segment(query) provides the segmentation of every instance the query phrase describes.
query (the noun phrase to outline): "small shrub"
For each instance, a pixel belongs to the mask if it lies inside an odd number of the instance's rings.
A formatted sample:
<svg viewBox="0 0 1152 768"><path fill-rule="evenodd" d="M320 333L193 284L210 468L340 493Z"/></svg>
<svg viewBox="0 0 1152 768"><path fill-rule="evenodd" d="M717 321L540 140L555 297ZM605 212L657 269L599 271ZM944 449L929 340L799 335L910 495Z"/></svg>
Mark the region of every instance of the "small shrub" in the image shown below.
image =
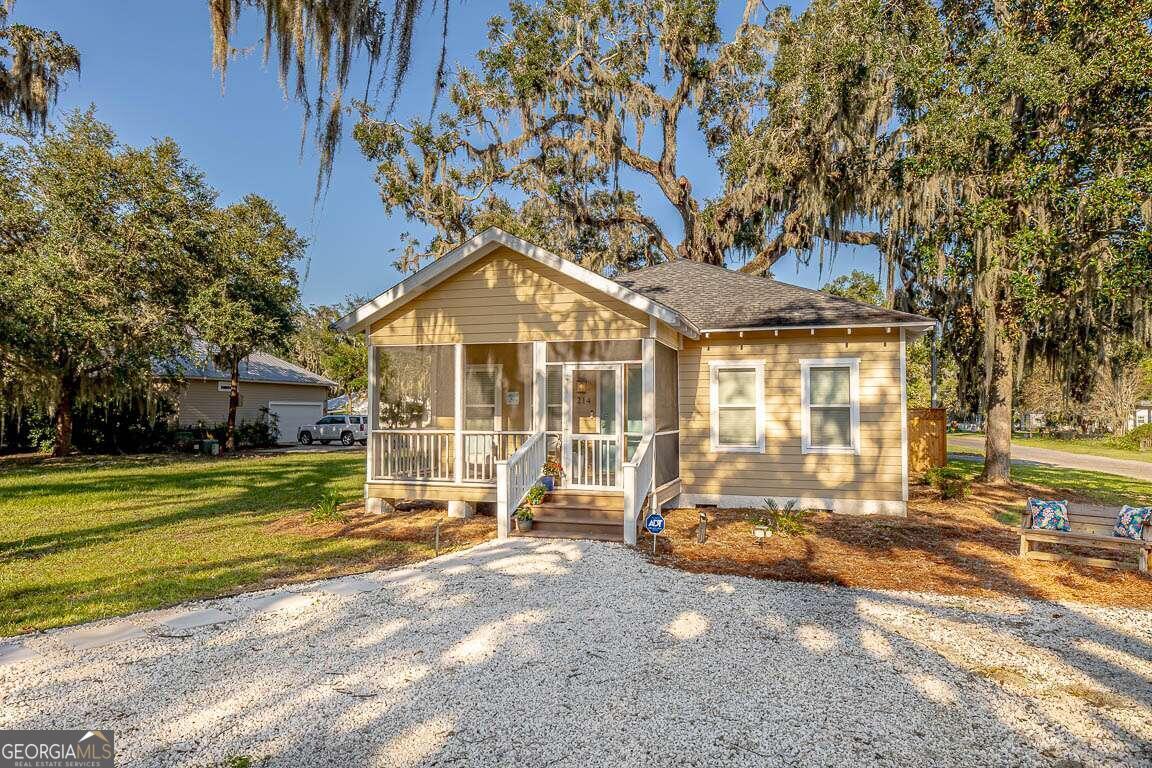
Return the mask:
<svg viewBox="0 0 1152 768"><path fill-rule="evenodd" d="M311 519L317 522L344 522L348 518L338 509L343 501L342 495L336 489L328 488L322 492L320 499L312 508Z"/></svg>
<svg viewBox="0 0 1152 768"><path fill-rule="evenodd" d="M768 526L774 535L786 536L801 535L807 531L807 519L810 514L809 510L798 508L799 499L790 499L782 506L774 498L766 498L764 502L764 510L752 515L750 520L755 525L761 525Z"/></svg>
<svg viewBox="0 0 1152 768"><path fill-rule="evenodd" d="M929 470L925 475L926 481L940 493L942 499L948 500L965 498L969 490L970 482L961 470L954 467L937 467Z"/></svg>
<svg viewBox="0 0 1152 768"><path fill-rule="evenodd" d="M1124 434L1112 437L1106 441L1109 446L1124 450L1139 451L1145 451L1152 447L1152 423L1134 427Z"/></svg>

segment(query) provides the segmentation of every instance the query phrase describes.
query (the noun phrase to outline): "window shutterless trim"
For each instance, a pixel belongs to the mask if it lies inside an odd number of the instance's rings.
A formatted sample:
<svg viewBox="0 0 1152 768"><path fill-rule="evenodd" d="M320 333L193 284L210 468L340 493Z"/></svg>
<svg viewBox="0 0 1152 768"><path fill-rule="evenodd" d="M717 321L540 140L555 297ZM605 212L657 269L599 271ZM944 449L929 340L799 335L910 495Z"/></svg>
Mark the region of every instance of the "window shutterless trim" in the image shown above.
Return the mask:
<svg viewBox="0 0 1152 768"><path fill-rule="evenodd" d="M821 358L800 360L801 374L801 446L803 454L860 454L859 399L859 357L846 358ZM850 411L850 423L851 445L837 446L813 445L811 431L810 370L814 368L842 368L849 367L850 379L849 404L829 407L848 407Z"/></svg>
<svg viewBox="0 0 1152 768"><path fill-rule="evenodd" d="M765 445L764 360L715 360L709 362L710 393L709 398L710 422L710 443L712 452L764 452ZM755 412L756 440L755 444L721 444L719 438L719 414L720 410L718 380L718 372L723 369L753 369L755 373ZM752 404L740 406L729 406L733 408L752 408Z"/></svg>

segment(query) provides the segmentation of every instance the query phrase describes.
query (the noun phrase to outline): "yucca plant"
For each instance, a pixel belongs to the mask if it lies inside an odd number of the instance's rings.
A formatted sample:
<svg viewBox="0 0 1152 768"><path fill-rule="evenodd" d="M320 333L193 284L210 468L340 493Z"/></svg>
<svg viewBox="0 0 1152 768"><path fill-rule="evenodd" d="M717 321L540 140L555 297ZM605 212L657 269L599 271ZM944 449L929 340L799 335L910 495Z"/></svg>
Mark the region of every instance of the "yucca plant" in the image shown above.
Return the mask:
<svg viewBox="0 0 1152 768"><path fill-rule="evenodd" d="M339 491L333 488L327 488L322 491L319 501L312 508L311 517L314 522L344 522L347 518L339 509L343 502L343 498Z"/></svg>

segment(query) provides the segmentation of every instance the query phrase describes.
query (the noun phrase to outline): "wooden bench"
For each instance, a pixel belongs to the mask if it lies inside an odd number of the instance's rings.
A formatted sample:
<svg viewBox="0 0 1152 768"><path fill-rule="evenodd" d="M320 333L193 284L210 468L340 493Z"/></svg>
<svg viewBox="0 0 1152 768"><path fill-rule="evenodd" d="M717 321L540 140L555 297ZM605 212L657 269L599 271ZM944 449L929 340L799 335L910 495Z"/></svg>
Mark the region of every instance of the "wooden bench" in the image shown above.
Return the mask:
<svg viewBox="0 0 1152 768"><path fill-rule="evenodd" d="M1149 552L1152 547L1150 526L1146 523L1142 530L1142 539L1136 540L1113 536L1118 508L1077 504L1069 504L1068 512L1071 531L1067 532L1032 528L1032 513L1029 505L1022 514L1020 534L1020 557L1048 561L1068 560L1099 567L1122 569L1136 568L1143 573L1147 573ZM1040 543L1047 543L1105 550L1113 554L1117 558L1090 557L1036 550L1034 546ZM1132 553L1137 556L1135 564L1121 558Z"/></svg>

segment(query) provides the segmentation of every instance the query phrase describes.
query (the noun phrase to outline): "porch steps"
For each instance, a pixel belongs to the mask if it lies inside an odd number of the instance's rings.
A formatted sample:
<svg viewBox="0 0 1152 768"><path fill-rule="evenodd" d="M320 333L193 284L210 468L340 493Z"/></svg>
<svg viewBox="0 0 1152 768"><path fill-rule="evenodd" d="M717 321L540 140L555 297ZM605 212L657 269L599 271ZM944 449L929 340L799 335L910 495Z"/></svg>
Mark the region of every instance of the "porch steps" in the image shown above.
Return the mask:
<svg viewBox="0 0 1152 768"><path fill-rule="evenodd" d="M515 535L534 537L547 537L623 541L623 493L604 493L559 489L547 495L535 514L532 531Z"/></svg>

